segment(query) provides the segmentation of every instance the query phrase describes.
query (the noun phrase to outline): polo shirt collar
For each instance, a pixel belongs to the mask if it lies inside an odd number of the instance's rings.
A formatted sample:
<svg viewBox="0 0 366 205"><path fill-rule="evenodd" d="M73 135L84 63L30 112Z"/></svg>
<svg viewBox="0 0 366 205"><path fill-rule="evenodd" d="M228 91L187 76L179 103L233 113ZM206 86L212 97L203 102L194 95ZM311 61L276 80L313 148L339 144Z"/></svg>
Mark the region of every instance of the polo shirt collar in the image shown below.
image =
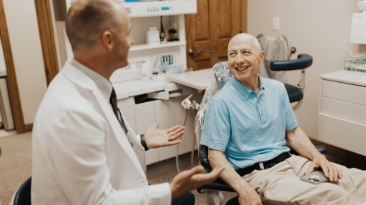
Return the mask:
<svg viewBox="0 0 366 205"><path fill-rule="evenodd" d="M236 90L237 88L238 92L242 94L245 98L249 98L252 93L254 93L255 92L251 90L244 86L240 81L236 79L234 75L233 75L230 80L230 81L235 88ZM258 74L259 85L260 83L260 89L259 94L261 94L265 89L265 82L262 77L261 78Z"/></svg>

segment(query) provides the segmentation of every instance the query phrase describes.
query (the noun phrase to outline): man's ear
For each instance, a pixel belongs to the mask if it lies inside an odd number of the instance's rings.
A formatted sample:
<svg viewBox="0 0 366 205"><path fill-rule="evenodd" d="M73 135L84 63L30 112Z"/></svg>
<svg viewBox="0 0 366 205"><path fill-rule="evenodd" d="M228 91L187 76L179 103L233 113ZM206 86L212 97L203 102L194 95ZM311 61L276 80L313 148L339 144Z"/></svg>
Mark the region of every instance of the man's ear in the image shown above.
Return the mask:
<svg viewBox="0 0 366 205"><path fill-rule="evenodd" d="M261 51L258 57L260 62L263 62L264 60L264 54L265 56L264 51Z"/></svg>
<svg viewBox="0 0 366 205"><path fill-rule="evenodd" d="M113 45L113 36L111 32L110 31L106 31L102 34L101 38L101 42L104 47L109 50L112 49Z"/></svg>

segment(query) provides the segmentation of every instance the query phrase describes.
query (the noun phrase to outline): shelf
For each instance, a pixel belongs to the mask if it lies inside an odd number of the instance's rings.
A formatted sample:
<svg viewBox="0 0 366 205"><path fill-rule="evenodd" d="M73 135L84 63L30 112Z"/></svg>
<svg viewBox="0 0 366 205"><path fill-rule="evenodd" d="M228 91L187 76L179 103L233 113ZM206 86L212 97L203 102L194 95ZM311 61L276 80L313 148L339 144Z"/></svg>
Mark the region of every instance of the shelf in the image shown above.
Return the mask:
<svg viewBox="0 0 366 205"><path fill-rule="evenodd" d="M178 41L174 41L176 42L169 42L153 45L146 44L134 45L130 48L130 51L139 51L143 50L156 49L172 47L185 46L186 44L185 40L184 42Z"/></svg>
<svg viewBox="0 0 366 205"><path fill-rule="evenodd" d="M159 16L172 15L189 14L193 14L197 13L197 1L195 0L176 0L174 1L164 1L142 2L124 2L120 1L129 13L130 17L138 17Z"/></svg>

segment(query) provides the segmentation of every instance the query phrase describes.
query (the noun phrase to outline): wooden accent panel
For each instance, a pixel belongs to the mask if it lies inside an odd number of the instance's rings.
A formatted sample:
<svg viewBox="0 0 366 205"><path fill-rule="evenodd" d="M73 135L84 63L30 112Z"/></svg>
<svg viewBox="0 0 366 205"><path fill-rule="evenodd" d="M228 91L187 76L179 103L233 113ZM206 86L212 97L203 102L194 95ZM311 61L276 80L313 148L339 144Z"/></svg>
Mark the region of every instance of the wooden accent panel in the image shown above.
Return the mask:
<svg viewBox="0 0 366 205"><path fill-rule="evenodd" d="M247 32L247 0L241 0L240 3L239 9L240 15L240 28L239 33L243 33Z"/></svg>
<svg viewBox="0 0 366 205"><path fill-rule="evenodd" d="M195 70L200 70L202 69L211 67L211 62L209 58L202 60L200 60L195 62L198 67L199 68Z"/></svg>
<svg viewBox="0 0 366 205"><path fill-rule="evenodd" d="M196 6L198 6L197 10L202 12L198 12L194 21L193 22L191 18L189 22L187 27L186 25L187 31L185 32L189 32L193 37L193 41L200 41L209 40L209 28L210 24L209 19L209 7L208 0L200 0L201 2Z"/></svg>
<svg viewBox="0 0 366 205"><path fill-rule="evenodd" d="M51 4L50 6L49 0L35 0L35 6L37 15L38 25L41 40L43 57L47 82L48 85L58 72L59 70L57 58L56 47L55 43L53 26L52 21Z"/></svg>
<svg viewBox="0 0 366 205"><path fill-rule="evenodd" d="M233 0L229 1L215 0L214 2L209 5L211 6L210 13L211 17L214 21L213 27L212 30L212 37L215 39L221 39L230 40L232 36L240 32L240 10L239 6L240 4L240 0Z"/></svg>
<svg viewBox="0 0 366 205"><path fill-rule="evenodd" d="M219 61L217 62L223 61L227 61L227 59L228 61L227 56L223 57L219 57Z"/></svg>
<svg viewBox="0 0 366 205"><path fill-rule="evenodd" d="M232 0L228 1L218 0L199 0L197 3L197 14L191 15L186 15L185 22L186 22L187 50L187 65L195 70L209 68L219 61L227 60L227 45L231 38L238 33L246 31L246 0Z"/></svg>
<svg viewBox="0 0 366 205"><path fill-rule="evenodd" d="M2 0L0 0L0 35L2 43L4 54L4 58L7 71L7 82L9 93L10 101L12 106L13 116L15 126L17 133L21 133L26 132L31 130L28 127L24 125L24 121L22 109L20 100L19 91L17 83L17 78L16 76L14 63L11 46L8 31L7 23L4 9L4 5Z"/></svg>

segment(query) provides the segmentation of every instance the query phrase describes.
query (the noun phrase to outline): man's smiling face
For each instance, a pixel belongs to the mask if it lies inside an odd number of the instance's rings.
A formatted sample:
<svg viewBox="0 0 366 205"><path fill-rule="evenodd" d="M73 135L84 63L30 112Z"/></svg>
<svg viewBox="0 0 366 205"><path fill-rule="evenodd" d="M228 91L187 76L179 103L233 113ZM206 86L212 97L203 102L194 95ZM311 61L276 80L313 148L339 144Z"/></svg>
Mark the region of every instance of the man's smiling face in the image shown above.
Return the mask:
<svg viewBox="0 0 366 205"><path fill-rule="evenodd" d="M238 34L237 36L233 37L228 46L228 65L233 75L241 82L245 85L252 81L254 79L258 78L258 72L260 63L263 61L264 56L264 52L261 51L259 43L257 45L257 39L251 35L245 34Z"/></svg>

